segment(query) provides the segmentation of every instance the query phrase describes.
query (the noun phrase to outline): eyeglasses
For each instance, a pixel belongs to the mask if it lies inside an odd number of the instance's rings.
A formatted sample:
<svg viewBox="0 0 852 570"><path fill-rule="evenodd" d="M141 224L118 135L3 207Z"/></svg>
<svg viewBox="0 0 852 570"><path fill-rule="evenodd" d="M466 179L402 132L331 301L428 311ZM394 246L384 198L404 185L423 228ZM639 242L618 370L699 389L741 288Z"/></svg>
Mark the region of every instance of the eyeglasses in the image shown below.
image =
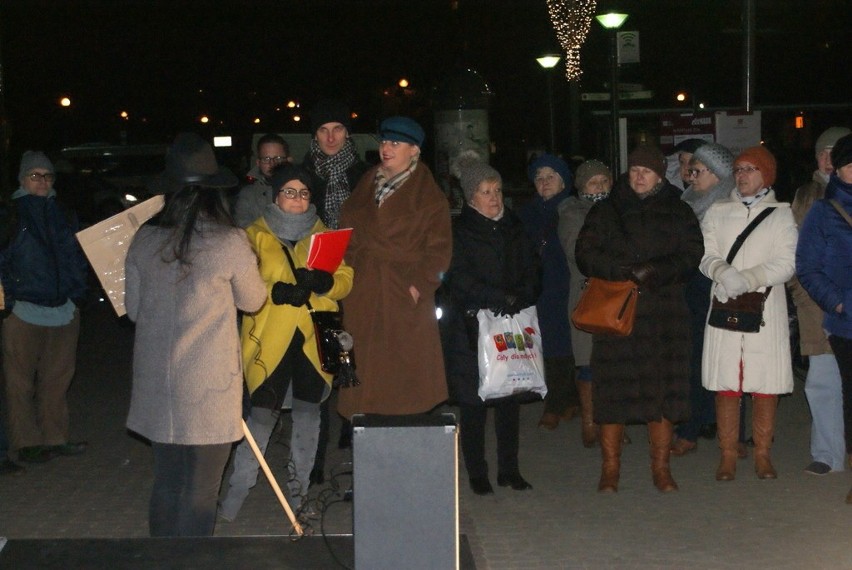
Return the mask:
<svg viewBox="0 0 852 570"><path fill-rule="evenodd" d="M695 177L697 178L701 173L709 171L709 169L707 168L700 169L696 169L692 168L694 169L687 169L687 172L690 177Z"/></svg>
<svg viewBox="0 0 852 570"><path fill-rule="evenodd" d="M739 175L744 173L746 174L750 174L756 171L761 170L757 167L751 166L746 166L742 167L735 167L733 170L734 175Z"/></svg>
<svg viewBox="0 0 852 570"><path fill-rule="evenodd" d="M497 196L502 194L502 188L491 188L484 190L477 190L476 193L487 198L489 198L493 196Z"/></svg>
<svg viewBox="0 0 852 570"><path fill-rule="evenodd" d="M42 174L42 173L33 172L28 175L28 177L31 181L36 182L43 180L48 183L51 183L55 181L55 175L52 173L46 173Z"/></svg>
<svg viewBox="0 0 852 570"><path fill-rule="evenodd" d="M283 163L288 158L285 156L268 156L264 157L259 157L259 161L264 164L269 164L273 163L278 164Z"/></svg>
<svg viewBox="0 0 852 570"><path fill-rule="evenodd" d="M298 189L288 187L283 189L279 192L282 194L288 199L294 199L299 198L305 200L310 199L311 195L310 190L306 189Z"/></svg>

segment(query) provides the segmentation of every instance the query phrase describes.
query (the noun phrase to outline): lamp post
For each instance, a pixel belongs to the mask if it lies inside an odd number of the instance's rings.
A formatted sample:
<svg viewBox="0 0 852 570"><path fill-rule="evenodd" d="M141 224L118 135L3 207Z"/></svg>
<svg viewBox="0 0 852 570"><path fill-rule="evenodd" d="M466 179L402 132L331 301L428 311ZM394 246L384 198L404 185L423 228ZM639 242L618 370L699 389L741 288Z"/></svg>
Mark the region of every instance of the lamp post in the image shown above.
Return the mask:
<svg viewBox="0 0 852 570"><path fill-rule="evenodd" d="M550 153L556 154L556 143L555 129L554 106L552 80L552 73L549 71L558 64L561 58L559 55L549 54L536 59L539 65L547 71L547 82L549 109Z"/></svg>
<svg viewBox="0 0 852 570"><path fill-rule="evenodd" d="M619 75L617 31L628 17L627 14L611 12L596 16L596 20L605 28L611 32L611 51L610 55L611 69L611 87L610 91L611 105L611 151L612 171L617 177L621 172L619 162L619 94L618 89Z"/></svg>

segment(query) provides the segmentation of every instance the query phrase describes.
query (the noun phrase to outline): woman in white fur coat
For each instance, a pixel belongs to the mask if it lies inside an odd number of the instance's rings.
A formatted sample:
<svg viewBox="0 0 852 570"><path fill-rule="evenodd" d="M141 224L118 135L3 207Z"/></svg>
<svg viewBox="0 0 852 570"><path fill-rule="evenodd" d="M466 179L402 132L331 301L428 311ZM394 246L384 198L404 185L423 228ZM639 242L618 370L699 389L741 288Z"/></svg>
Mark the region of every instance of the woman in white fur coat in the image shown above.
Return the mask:
<svg viewBox="0 0 852 570"><path fill-rule="evenodd" d="M735 159L734 170L736 185L729 200L717 202L709 209L702 222L705 251L700 267L701 272L713 281L713 296L724 302L747 292L764 291L771 286L763 313L764 324L758 333L735 332L706 325L701 374L704 387L716 393L716 411L721 458L715 479L722 481L734 480L736 466L740 400L743 392L753 395L752 433L755 444L755 468L759 479L777 478L769 453L773 438L778 395L792 392L793 386L787 308L784 285L794 273L797 230L789 204L777 202L771 186L775 179L776 165L774 157L763 146L748 148ZM754 218L767 207L775 209L747 238L730 265L725 260L735 240Z"/></svg>

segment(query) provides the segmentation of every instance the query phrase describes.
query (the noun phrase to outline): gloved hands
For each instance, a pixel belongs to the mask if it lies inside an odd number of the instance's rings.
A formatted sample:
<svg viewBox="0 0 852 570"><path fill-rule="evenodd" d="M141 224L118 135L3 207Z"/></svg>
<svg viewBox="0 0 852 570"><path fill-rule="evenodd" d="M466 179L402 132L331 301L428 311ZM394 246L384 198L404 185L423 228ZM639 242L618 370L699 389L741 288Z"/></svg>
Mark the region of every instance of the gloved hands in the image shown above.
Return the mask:
<svg viewBox="0 0 852 570"><path fill-rule="evenodd" d="M311 290L301 285L286 283L279 281L273 285L271 292L271 298L273 303L277 305L288 304L297 307L303 306L309 299Z"/></svg>
<svg viewBox="0 0 852 570"><path fill-rule="evenodd" d="M729 267L720 274L718 282L723 286L729 298L734 299L740 295L747 292L749 288L749 284L746 278L737 270L733 267Z"/></svg>
<svg viewBox="0 0 852 570"><path fill-rule="evenodd" d="M723 285L719 283L717 284L714 292L714 296L723 303L726 303L730 298L728 293Z"/></svg>
<svg viewBox="0 0 852 570"><path fill-rule="evenodd" d="M517 296L512 294L506 294L502 303L490 308L498 316L511 316L521 311L524 307L520 306Z"/></svg>
<svg viewBox="0 0 852 570"><path fill-rule="evenodd" d="M649 262L641 262L628 265L624 265L620 267L623 279L632 281L638 285L649 285L656 276L656 268Z"/></svg>
<svg viewBox="0 0 852 570"><path fill-rule="evenodd" d="M305 268L299 268L295 270L295 275L298 285L304 287L317 294L323 294L329 291L332 287L334 283L334 279L333 275L325 271L316 269L312 270Z"/></svg>

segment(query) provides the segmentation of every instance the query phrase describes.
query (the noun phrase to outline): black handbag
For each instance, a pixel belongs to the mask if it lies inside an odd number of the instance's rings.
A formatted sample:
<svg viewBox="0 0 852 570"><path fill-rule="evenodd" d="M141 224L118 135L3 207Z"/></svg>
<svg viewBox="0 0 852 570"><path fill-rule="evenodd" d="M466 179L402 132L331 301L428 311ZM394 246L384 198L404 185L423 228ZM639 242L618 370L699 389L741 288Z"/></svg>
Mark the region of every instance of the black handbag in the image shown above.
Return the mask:
<svg viewBox="0 0 852 570"><path fill-rule="evenodd" d="M708 318L708 324L716 328L745 333L757 333L765 323L763 316L764 306L772 287L770 286L763 292L749 292L724 302L713 296L710 311ZM728 265L732 262L743 243L748 236L775 208L767 208L758 215L744 230L736 239L726 259Z"/></svg>
<svg viewBox="0 0 852 570"><path fill-rule="evenodd" d="M342 311L318 311L313 308L308 300L306 306L312 318L321 369L326 373L334 375L333 386L338 387L347 387L356 386L360 384L355 372L354 351L354 339L343 327ZM288 248L284 244L283 249L294 274L296 270L294 262Z"/></svg>

